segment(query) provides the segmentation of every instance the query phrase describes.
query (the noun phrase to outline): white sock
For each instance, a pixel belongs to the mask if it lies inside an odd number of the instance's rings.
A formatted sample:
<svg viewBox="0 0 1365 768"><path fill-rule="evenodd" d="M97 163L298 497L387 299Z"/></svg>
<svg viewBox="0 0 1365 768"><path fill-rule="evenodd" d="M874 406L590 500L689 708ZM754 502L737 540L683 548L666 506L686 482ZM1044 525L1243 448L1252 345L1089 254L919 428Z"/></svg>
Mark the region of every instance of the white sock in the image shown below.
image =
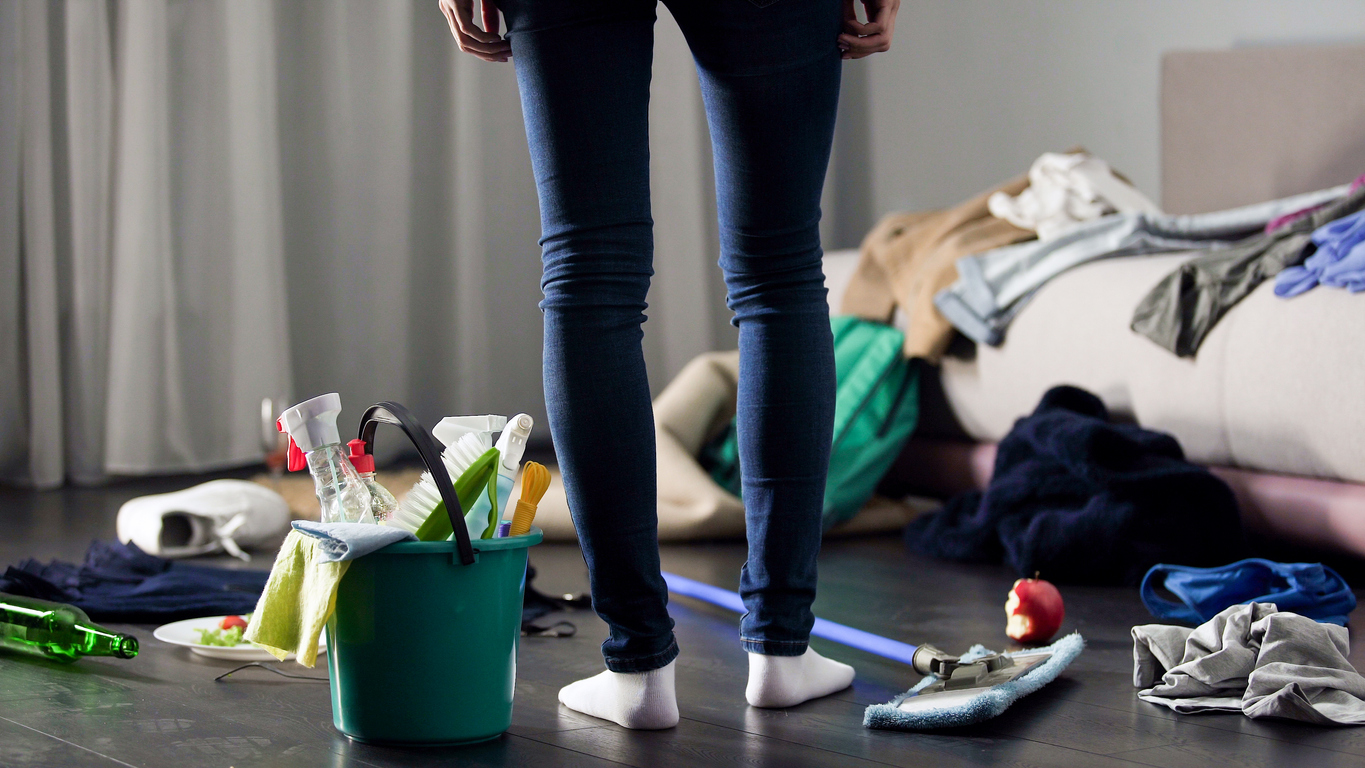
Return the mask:
<svg viewBox="0 0 1365 768"><path fill-rule="evenodd" d="M777 656L749 653L749 676L745 699L754 707L781 708L793 706L812 699L828 695L850 687L856 672L851 666L824 657L809 647L802 656Z"/></svg>
<svg viewBox="0 0 1365 768"><path fill-rule="evenodd" d="M675 688L675 667L673 661L663 667L642 673L617 673L609 670L592 677L574 682L559 691L559 700L564 706L581 713L612 721L627 728L648 730L672 728L678 724L679 718Z"/></svg>

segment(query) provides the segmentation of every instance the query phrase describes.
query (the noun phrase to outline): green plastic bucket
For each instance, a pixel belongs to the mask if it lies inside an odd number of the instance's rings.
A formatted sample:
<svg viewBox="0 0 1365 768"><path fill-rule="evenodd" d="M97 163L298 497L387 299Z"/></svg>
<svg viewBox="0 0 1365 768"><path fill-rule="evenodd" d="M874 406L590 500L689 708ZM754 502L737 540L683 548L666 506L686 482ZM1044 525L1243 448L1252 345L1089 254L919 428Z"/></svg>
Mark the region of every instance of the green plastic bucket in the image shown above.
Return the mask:
<svg viewBox="0 0 1365 768"><path fill-rule="evenodd" d="M477 563L463 566L455 556L455 542L403 542L354 560L339 585L335 613L327 625L328 659L334 726L343 733L360 741L420 744L461 744L493 739L510 727L528 548L543 539L538 527L528 535L474 541Z"/></svg>
<svg viewBox="0 0 1365 768"><path fill-rule="evenodd" d="M544 536L538 527L521 536L469 541L460 506L431 436L400 404L385 402L371 407L362 419L360 433L371 453L375 423L399 424L412 440L445 500L457 538L447 542L399 542L352 561L338 588L334 613L327 623L328 663L334 726L349 737L366 742L441 745L474 743L494 738L510 727L528 550Z"/></svg>

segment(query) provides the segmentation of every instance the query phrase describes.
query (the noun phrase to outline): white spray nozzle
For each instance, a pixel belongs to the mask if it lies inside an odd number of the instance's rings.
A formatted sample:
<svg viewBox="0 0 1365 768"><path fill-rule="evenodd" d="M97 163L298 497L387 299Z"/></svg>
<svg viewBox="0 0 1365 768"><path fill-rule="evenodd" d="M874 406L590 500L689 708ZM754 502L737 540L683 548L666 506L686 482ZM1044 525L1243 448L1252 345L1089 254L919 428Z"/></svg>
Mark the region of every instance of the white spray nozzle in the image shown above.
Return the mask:
<svg viewBox="0 0 1365 768"><path fill-rule="evenodd" d="M505 474L515 473L524 453L527 441L534 424L533 418L524 412L513 417L502 432L495 447L499 449L503 470Z"/></svg>
<svg viewBox="0 0 1365 768"><path fill-rule="evenodd" d="M330 444L339 444L341 440L337 425L336 419L342 408L339 393L329 393L302 402L284 411L278 422L280 429L291 437L296 446L305 453Z"/></svg>
<svg viewBox="0 0 1365 768"><path fill-rule="evenodd" d="M454 446L464 435L472 433L485 433L489 435L503 430L507 423L507 419L499 415L482 415L478 416L452 416L443 418L432 431L433 436L441 442L446 447Z"/></svg>

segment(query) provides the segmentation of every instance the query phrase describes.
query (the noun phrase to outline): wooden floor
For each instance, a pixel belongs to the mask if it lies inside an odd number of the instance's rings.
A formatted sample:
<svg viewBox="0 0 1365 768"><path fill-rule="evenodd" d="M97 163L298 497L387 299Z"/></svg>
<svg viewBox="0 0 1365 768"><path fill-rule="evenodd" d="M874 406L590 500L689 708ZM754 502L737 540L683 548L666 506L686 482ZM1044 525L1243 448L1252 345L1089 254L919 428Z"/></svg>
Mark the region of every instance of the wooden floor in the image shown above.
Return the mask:
<svg viewBox="0 0 1365 768"><path fill-rule="evenodd" d="M856 685L838 694L785 711L751 709L743 701L747 659L736 641L736 616L682 598L671 605L682 653L676 670L682 724L666 732L633 732L562 709L555 700L559 686L602 669L598 646L606 630L591 612L569 614L580 630L572 639L522 639L514 720L508 733L494 742L468 748L396 749L353 743L333 730L326 683L286 680L255 669L222 684L212 679L235 664L203 659L153 640L150 627L131 627L143 645L136 660L89 659L67 666L0 656L0 766L503 766L850 766L1212 766L1359 766L1365 763L1365 729L1322 729L1291 723L1253 722L1239 715L1183 717L1137 700L1131 681L1131 625L1152 621L1131 589L1065 588L1068 618L1063 631L1080 630L1089 647L1063 677L987 724L923 735L863 729L864 707L887 700L916 682L914 673L898 665L816 639L815 648L858 668ZM817 615L910 642L930 642L956 652L977 641L996 648L1006 645L1002 607L1013 576L1003 568L956 565L906 556L894 536L829 542L821 554ZM26 557L79 559L91 538L112 538L114 513L126 497L190 484L173 480L39 494L0 490L0 566ZM664 568L733 590L744 554L740 544L665 546ZM586 589L586 573L576 547L543 544L531 551L541 589L555 594ZM1352 662L1365 664L1365 643L1353 637ZM1365 628L1365 611L1357 610L1351 623Z"/></svg>

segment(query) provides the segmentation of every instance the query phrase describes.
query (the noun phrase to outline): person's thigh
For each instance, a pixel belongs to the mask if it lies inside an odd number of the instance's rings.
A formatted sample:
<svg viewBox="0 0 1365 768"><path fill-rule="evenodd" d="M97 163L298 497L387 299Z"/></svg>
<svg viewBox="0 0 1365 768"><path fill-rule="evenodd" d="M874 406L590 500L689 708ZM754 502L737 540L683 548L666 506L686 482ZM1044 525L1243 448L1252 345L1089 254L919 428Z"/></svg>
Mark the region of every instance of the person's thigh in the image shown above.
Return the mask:
<svg viewBox="0 0 1365 768"><path fill-rule="evenodd" d="M668 3L688 39L698 68L713 146L721 236L722 264L730 275L786 271L819 259L818 242L819 203L833 135L842 63L836 40L841 26L840 0L781 0L761 7L752 0L676 0ZM731 302L742 322L746 307L745 285L731 285Z"/></svg>
<svg viewBox="0 0 1365 768"><path fill-rule="evenodd" d="M587 286L578 285L574 297L554 291L555 283L577 269L625 272L648 277L650 252L620 239L647 237L651 224L649 202L648 105L655 3L651 0L613 0L606 2L569 2L562 0L500 0L499 5L507 21L541 210L547 301L613 298L587 295ZM592 263L576 257L591 251ZM589 243L595 231L603 242Z"/></svg>

